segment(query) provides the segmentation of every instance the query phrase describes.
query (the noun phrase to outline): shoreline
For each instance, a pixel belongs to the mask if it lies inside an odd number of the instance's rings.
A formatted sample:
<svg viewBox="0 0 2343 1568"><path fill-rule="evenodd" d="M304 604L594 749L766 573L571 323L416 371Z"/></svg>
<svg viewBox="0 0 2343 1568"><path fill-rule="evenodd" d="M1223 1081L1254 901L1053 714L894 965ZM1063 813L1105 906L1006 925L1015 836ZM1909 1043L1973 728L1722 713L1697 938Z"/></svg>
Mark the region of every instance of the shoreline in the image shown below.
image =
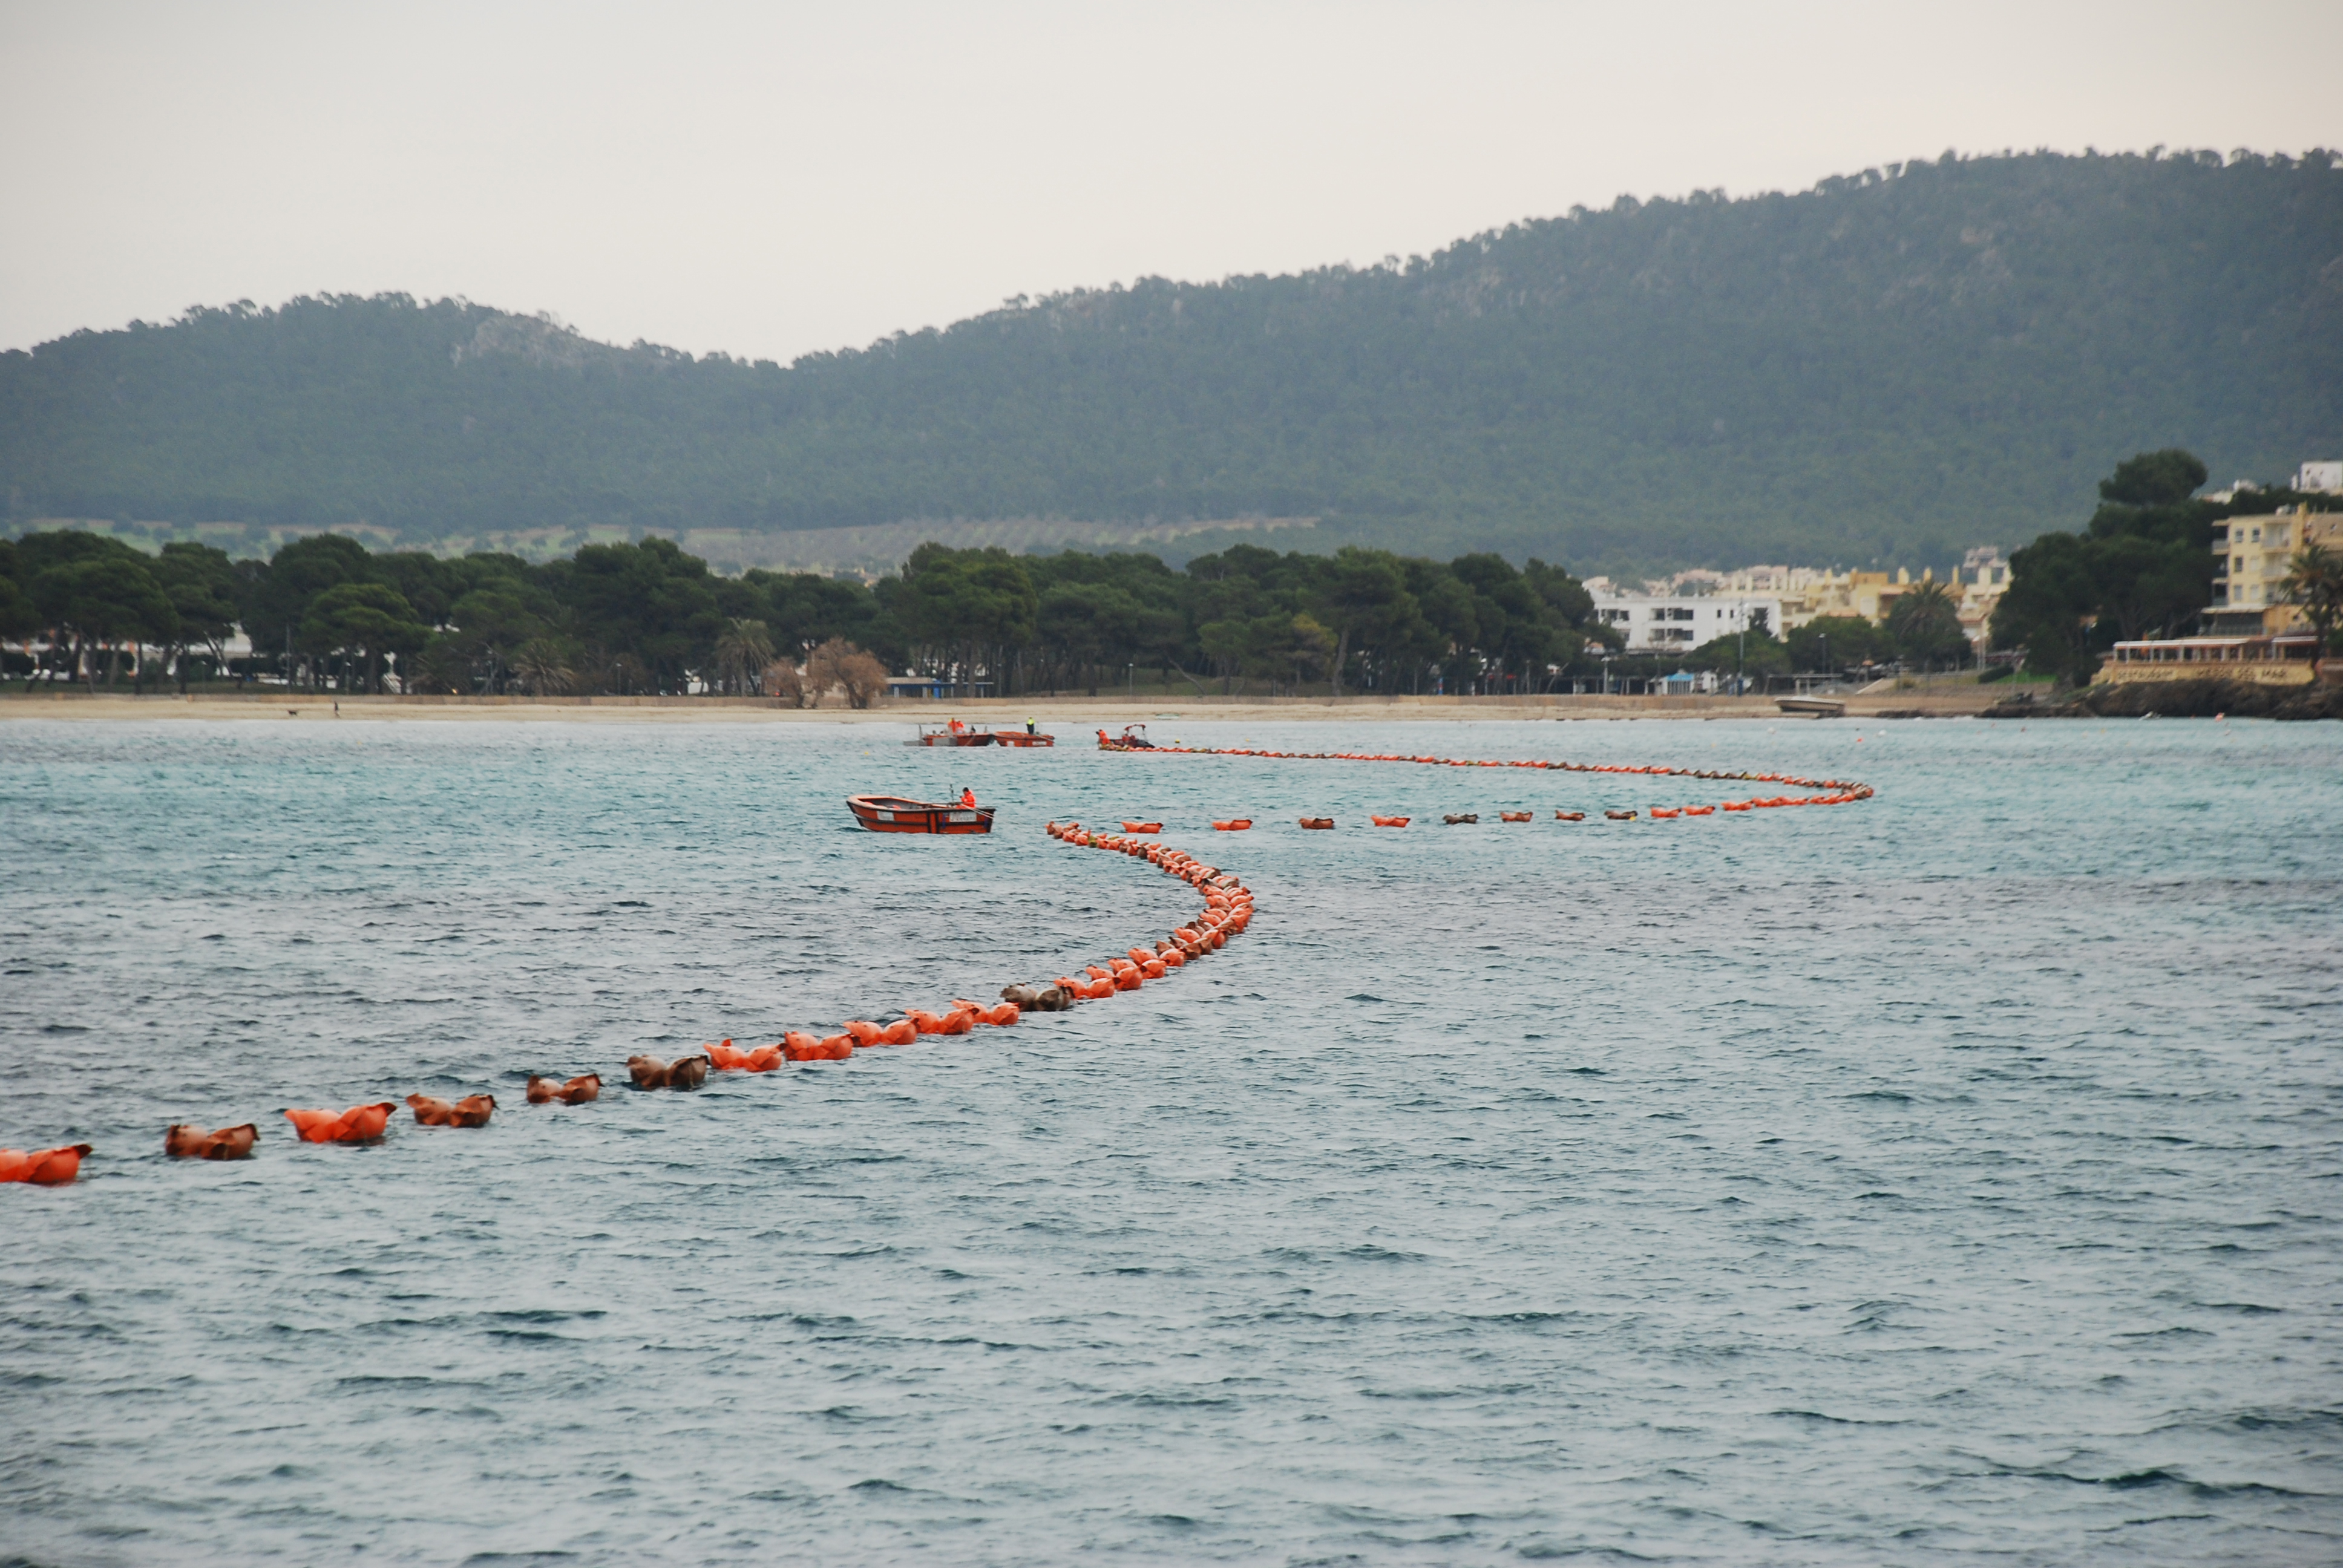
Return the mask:
<svg viewBox="0 0 2343 1568"><path fill-rule="evenodd" d="M1613 720L1654 719L1766 719L1806 722L1810 716L1783 713L1772 698L1681 696L1251 698L1190 697L1149 700L1056 697L949 700L892 699L867 709L789 708L761 698L472 698L284 693L91 693L78 689L0 697L0 722L35 720L285 721L297 719L463 722L488 720L570 723L941 723L951 716L995 728L1019 727L1029 717L1042 723L1111 728L1158 720L1436 722L1497 720ZM1995 687L1904 691L1846 699L1849 719L1967 717L1983 712L1999 694Z"/></svg>

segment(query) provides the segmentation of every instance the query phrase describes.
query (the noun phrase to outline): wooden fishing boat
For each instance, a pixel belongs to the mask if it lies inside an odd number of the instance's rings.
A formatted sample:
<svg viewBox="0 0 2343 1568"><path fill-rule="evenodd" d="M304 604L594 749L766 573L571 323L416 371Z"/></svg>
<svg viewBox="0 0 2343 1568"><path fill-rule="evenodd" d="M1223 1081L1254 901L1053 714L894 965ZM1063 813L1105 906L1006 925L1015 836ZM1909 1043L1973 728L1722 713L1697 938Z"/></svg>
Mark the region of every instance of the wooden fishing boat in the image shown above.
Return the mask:
<svg viewBox="0 0 2343 1568"><path fill-rule="evenodd" d="M1777 707L1783 713L1809 715L1817 718L1836 718L1845 716L1846 704L1840 699L1812 697L1785 697L1775 699Z"/></svg>
<svg viewBox="0 0 2343 1568"><path fill-rule="evenodd" d="M994 815L993 809L964 807L956 804L926 802L884 795L850 795L847 802L859 823L867 829L881 832L944 834L989 834Z"/></svg>
<svg viewBox="0 0 2343 1568"><path fill-rule="evenodd" d="M1054 747L1054 736L1049 733L1031 730L1003 729L993 733L993 743L998 746L1021 748Z"/></svg>
<svg viewBox="0 0 2343 1568"><path fill-rule="evenodd" d="M981 747L1005 740L1005 737L997 737L985 727L955 723L943 725L920 724L916 727L916 737L904 744L915 747Z"/></svg>

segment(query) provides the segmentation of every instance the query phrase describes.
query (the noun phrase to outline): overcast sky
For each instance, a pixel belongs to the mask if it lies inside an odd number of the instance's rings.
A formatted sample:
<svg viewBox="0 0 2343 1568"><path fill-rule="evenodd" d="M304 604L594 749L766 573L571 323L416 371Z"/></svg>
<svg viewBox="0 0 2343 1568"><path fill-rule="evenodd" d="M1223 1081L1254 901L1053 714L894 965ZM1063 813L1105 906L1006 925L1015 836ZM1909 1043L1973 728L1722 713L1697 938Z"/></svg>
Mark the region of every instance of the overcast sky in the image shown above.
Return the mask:
<svg viewBox="0 0 2343 1568"><path fill-rule="evenodd" d="M780 359L965 317L1012 297L1156 275L1197 279L1425 252L1474 231L1633 195L1804 188L1822 176L1950 149L2343 146L2343 5L2331 0L1926 5L1242 4L153 5L0 0L0 347L173 314L191 304L394 289L552 313L595 337Z"/></svg>

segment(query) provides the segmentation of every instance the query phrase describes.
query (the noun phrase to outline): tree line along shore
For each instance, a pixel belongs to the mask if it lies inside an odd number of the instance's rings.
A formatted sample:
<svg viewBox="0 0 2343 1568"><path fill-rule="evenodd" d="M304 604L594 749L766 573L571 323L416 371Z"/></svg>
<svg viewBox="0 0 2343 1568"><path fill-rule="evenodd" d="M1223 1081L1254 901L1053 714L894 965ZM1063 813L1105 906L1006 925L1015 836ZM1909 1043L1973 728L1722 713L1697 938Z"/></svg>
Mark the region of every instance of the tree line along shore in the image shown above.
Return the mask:
<svg viewBox="0 0 2343 1568"><path fill-rule="evenodd" d="M1492 553L1442 561L1352 546L1322 557L1239 545L1173 570L1152 555L1066 552L1041 557L926 545L878 581L759 570L726 578L662 538L589 547L545 564L490 552L447 559L420 551L372 552L340 533L302 536L262 558L236 559L215 546L174 541L150 558L105 533L55 528L0 542L0 628L8 676L36 685L188 691L262 685L318 692L511 696L750 696L868 707L902 669L956 697L1110 694L1141 685L1198 696L1536 696L1599 681L1606 690L1639 689L1681 668L1767 674L1904 653L1956 665L1966 648L1948 598L1906 595L1894 625L1829 619L1778 638L1769 627L1682 653L1628 656L1578 578L1534 558L1520 568Z"/></svg>
<svg viewBox="0 0 2343 1568"><path fill-rule="evenodd" d="M1683 668L1753 677L1886 662L1955 668L1975 658L1948 592L1934 583L1897 597L1885 623L1826 617L1783 632L1762 624L1684 652L1629 656L1580 579L1534 557L1519 567L1491 552L1443 561L1351 545L1321 556L1238 545L1173 568L1145 553L1036 555L924 545L878 581L756 569L726 578L663 538L594 546L542 564L503 553L375 552L338 532L299 537L261 560L196 542L169 542L151 558L108 534L65 528L0 542L1 653L8 675L30 683L193 689L259 684L319 692L508 696L749 696L869 707L903 669L957 697L1007 697L1136 689L1142 668L1157 688L1204 695L1531 696L1578 689L1627 690ZM2101 485L2102 503L2081 532L2046 535L2016 553L1991 638L2042 675L2085 685L2113 640L2186 629L2208 602L2216 521L2282 500L2327 507L2338 499L2270 488L2220 501L2197 498L2205 465L2169 448L2127 458ZM2337 596L2335 564L2306 556L2296 588L2314 607Z"/></svg>

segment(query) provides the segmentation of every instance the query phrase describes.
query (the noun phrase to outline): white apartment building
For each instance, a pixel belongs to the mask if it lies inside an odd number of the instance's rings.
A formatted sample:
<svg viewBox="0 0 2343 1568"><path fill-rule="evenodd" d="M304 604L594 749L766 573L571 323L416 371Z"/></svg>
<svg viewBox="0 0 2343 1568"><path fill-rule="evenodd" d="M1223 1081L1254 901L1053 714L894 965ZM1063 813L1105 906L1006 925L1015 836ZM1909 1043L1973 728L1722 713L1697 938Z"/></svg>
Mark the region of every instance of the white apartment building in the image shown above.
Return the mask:
<svg viewBox="0 0 2343 1568"><path fill-rule="evenodd" d="M1595 616L1601 623L1620 628L1625 635L1627 651L1640 653L1690 650L1715 639L1753 628L1761 611L1765 625L1778 638L1783 628L1781 601L1777 598L1714 595L1652 596L1602 591L1594 594Z"/></svg>

